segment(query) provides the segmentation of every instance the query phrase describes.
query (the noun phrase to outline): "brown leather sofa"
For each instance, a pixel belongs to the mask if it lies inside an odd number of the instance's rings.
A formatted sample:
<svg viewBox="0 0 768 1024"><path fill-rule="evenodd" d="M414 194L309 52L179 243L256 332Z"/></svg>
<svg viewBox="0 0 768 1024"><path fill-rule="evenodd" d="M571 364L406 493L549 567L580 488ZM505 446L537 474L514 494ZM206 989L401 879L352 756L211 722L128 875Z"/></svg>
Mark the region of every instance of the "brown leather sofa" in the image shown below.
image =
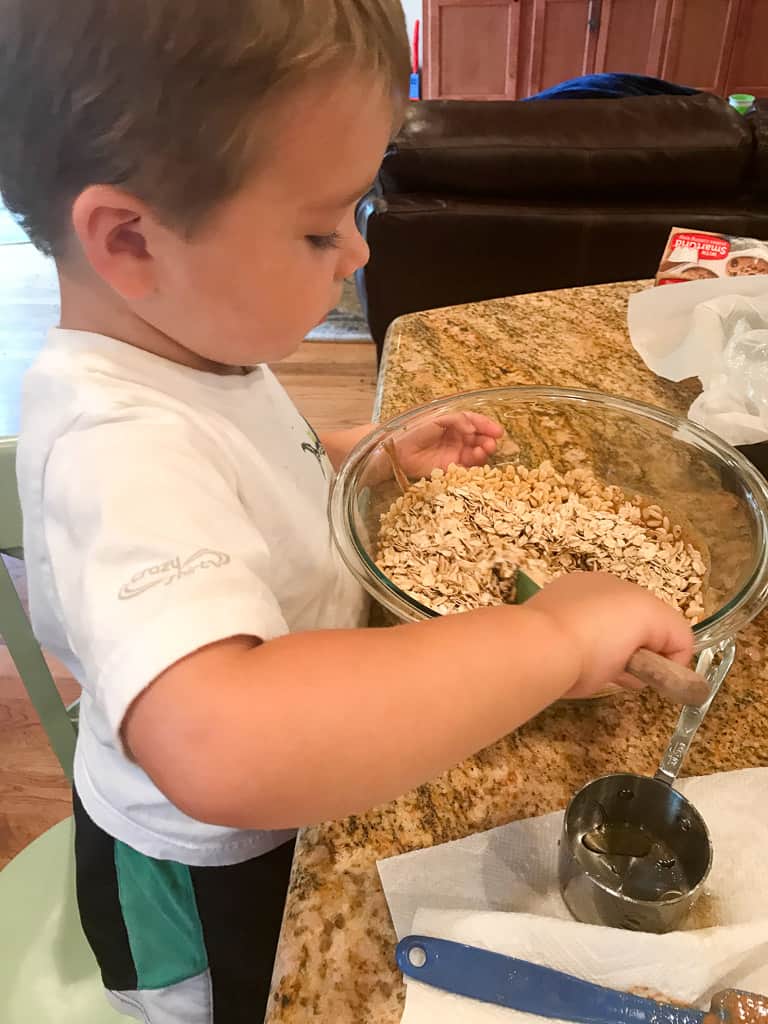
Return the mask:
<svg viewBox="0 0 768 1024"><path fill-rule="evenodd" d="M379 352L389 323L403 313L513 294L654 276L670 227L698 227L768 239L768 105L761 103L755 113L743 118L718 97L702 94L690 97L666 96L608 100L582 99L511 102L426 101L409 105L404 126L382 164L375 192L359 205L358 222L371 247L371 262L358 276L358 286Z"/></svg>

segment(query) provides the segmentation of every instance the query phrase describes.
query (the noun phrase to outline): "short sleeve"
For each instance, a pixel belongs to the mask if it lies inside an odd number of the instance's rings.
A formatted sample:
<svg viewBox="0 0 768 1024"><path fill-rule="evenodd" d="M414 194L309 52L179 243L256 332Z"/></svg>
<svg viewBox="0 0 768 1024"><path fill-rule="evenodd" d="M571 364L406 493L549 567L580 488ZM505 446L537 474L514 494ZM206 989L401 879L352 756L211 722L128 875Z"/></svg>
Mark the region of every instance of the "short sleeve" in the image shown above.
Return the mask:
<svg viewBox="0 0 768 1024"><path fill-rule="evenodd" d="M247 513L238 497L238 476L224 448L195 425L160 411L72 431L54 443L45 471L43 500L45 539L50 562L54 594L71 649L83 669L85 687L103 707L116 737L130 704L165 669L201 647L237 635L249 635L266 641L289 632L278 603L268 584L271 553L258 527L257 516Z"/></svg>

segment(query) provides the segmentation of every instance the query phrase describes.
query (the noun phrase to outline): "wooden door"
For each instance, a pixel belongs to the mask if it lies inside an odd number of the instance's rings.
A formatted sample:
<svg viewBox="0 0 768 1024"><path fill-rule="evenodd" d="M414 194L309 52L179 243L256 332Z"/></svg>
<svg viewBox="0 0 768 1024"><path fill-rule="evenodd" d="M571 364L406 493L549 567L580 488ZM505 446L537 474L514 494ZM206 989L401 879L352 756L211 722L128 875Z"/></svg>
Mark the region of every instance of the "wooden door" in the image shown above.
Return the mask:
<svg viewBox="0 0 768 1024"><path fill-rule="evenodd" d="M672 0L669 16L669 25L662 67L662 77L674 82L725 95L727 77L737 25L741 0ZM766 0L755 0L754 7L763 7ZM758 43L756 39L754 54L758 55Z"/></svg>
<svg viewBox="0 0 768 1024"><path fill-rule="evenodd" d="M590 72L594 64L597 36L595 19L600 0L534 0L531 63L528 94L540 91L567 79Z"/></svg>
<svg viewBox="0 0 768 1024"><path fill-rule="evenodd" d="M741 4L730 63L725 86L724 94L739 93L749 93L759 97L768 97L768 2L764 0L741 0Z"/></svg>
<svg viewBox="0 0 768 1024"><path fill-rule="evenodd" d="M475 99L509 99L517 97L520 11L520 0L425 0L425 71L424 98Z"/></svg>
<svg viewBox="0 0 768 1024"><path fill-rule="evenodd" d="M649 75L656 77L660 76L665 31L669 0L602 0L593 13L593 20L598 20L598 33L594 72L619 72Z"/></svg>

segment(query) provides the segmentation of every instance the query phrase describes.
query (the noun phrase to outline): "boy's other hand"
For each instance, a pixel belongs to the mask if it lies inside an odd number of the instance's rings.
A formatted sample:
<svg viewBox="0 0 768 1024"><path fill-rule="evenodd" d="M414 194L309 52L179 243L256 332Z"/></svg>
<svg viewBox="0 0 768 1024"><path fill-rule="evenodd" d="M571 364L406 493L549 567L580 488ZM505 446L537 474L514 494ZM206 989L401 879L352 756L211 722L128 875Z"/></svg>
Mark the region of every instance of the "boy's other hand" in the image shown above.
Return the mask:
<svg viewBox="0 0 768 1024"><path fill-rule="evenodd" d="M435 469L446 469L453 464L465 467L483 466L497 450L498 441L505 433L500 424L482 414L471 412L458 412L443 416L431 423L409 433L397 441L397 455L404 470L412 478L426 477Z"/></svg>
<svg viewBox="0 0 768 1024"><path fill-rule="evenodd" d="M689 664L693 654L693 635L691 627L680 613L640 587L603 573L573 573L558 579L531 598L526 606L545 614L561 629L566 643L571 646L580 660L581 668L578 680L565 697L588 697L613 682L629 689L642 689L641 685L624 671L632 656L643 647L682 664Z"/></svg>

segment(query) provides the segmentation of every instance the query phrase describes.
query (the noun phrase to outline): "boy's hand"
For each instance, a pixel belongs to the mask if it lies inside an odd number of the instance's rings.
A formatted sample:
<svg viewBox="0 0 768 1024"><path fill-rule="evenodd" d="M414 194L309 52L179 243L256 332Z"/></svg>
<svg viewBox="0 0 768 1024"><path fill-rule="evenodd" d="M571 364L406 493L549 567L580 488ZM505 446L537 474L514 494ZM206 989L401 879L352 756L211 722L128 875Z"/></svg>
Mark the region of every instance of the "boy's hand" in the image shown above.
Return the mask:
<svg viewBox="0 0 768 1024"><path fill-rule="evenodd" d="M498 423L478 413L462 412L449 414L421 428L412 431L397 441L396 448L399 461L404 471L412 478L427 477L435 468L446 469L452 464L468 467L483 465L496 450L498 439L503 436L504 430ZM365 426L324 435L321 439L335 468L339 469L353 447L377 427L373 423Z"/></svg>
<svg viewBox="0 0 768 1024"><path fill-rule="evenodd" d="M630 659L642 647L683 664L689 664L693 653L693 632L681 614L640 587L602 573L573 573L558 579L533 597L526 605L546 615L561 629L566 643L571 645L581 664L578 681L565 697L588 697L614 682L628 689L641 689L641 685L624 671Z"/></svg>
<svg viewBox="0 0 768 1024"><path fill-rule="evenodd" d="M498 423L479 413L459 412L446 415L425 426L407 434L397 442L397 454L402 467L409 476L419 478L427 476L436 468L446 469L453 464L465 467L484 466L489 457L495 453L498 440L504 435L504 430Z"/></svg>

